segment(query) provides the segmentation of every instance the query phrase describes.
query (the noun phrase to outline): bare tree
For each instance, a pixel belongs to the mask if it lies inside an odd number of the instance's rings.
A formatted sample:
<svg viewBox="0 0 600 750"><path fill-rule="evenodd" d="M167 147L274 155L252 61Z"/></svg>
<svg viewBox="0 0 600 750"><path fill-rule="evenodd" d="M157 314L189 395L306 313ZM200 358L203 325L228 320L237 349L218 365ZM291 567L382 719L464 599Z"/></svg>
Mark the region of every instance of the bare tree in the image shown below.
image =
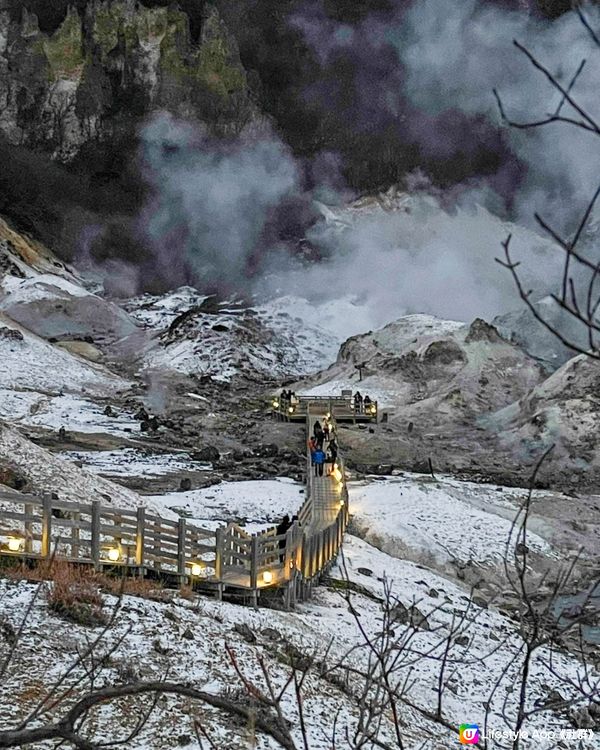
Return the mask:
<svg viewBox="0 0 600 750"><path fill-rule="evenodd" d="M535 303L531 291L525 287L519 271L520 262L513 259L511 246L512 238L510 234L503 243L504 255L496 260L511 273L520 297L538 322L565 346L576 353L585 354L594 359L600 359L600 316L600 253L591 258L581 249L581 243L600 196L600 183L590 199L578 222L576 229L570 237L565 236L546 218L539 213L535 213L535 220L544 233L548 235L564 257L560 290L551 295L554 301L585 335L586 345L581 344L579 337L566 333L547 316ZM586 132L600 138L600 122L580 100L577 94L577 84L587 64L587 59L581 60L575 72L566 86L561 83L558 77L526 46L516 40L512 43L548 85L549 95L559 95L558 105L547 113L529 120L517 120L511 117L498 91L494 93L503 122L513 128L521 130L535 130L557 123ZM600 36L594 29L579 0L574 3L574 9L594 46L600 49Z"/></svg>

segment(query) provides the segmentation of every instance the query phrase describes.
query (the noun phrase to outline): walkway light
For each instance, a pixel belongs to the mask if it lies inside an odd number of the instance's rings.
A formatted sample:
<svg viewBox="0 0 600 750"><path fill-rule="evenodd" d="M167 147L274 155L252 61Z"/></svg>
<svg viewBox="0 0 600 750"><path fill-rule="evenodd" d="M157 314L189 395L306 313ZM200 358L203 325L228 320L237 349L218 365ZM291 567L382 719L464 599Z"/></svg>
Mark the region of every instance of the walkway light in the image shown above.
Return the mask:
<svg viewBox="0 0 600 750"><path fill-rule="evenodd" d="M197 577L201 576L204 569L204 565L198 562L196 562L191 565L191 574L193 577Z"/></svg>
<svg viewBox="0 0 600 750"><path fill-rule="evenodd" d="M19 553L24 551L25 545L25 539L21 536L16 534L12 534L7 537L7 541L6 546L8 551L12 553Z"/></svg>
<svg viewBox="0 0 600 750"><path fill-rule="evenodd" d="M295 409L293 406L289 406L288 408L288 412L291 414L293 414Z"/></svg>
<svg viewBox="0 0 600 750"><path fill-rule="evenodd" d="M272 583L273 579L273 575L271 571L264 571L262 575L263 581L266 585Z"/></svg>
<svg viewBox="0 0 600 750"><path fill-rule="evenodd" d="M272 402L272 405L274 409L278 409L280 404L279 403L278 399L274 399Z"/></svg>
<svg viewBox="0 0 600 750"><path fill-rule="evenodd" d="M121 546L118 544L107 544L102 547L100 551L100 556L101 560L108 561L112 563L117 563L122 561L124 556L122 550Z"/></svg>

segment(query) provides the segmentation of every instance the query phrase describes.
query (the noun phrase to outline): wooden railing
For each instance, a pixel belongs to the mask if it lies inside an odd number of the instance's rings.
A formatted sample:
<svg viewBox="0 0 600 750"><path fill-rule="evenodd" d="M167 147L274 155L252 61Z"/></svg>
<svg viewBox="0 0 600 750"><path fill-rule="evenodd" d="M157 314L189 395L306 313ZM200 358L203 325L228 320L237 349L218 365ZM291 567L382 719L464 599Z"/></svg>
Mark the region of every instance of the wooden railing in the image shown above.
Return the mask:
<svg viewBox="0 0 600 750"><path fill-rule="evenodd" d="M326 527L316 523L310 457L307 452L305 500L298 513L297 519L285 533L278 535L275 526L253 536L234 523L211 531L190 523L185 519L169 520L152 513L142 506L134 510L108 507L95 500L88 503L74 503L53 498L50 494L39 497L8 490L0 490L0 510L0 555L26 560L58 559L80 564L89 564L97 569L121 567L129 573L144 575L152 573L188 581L200 588L204 585L214 587L220 598L226 588L247 591L256 605L261 590L283 586L287 606L310 595L312 587L338 554L348 522L348 498L343 461L338 457L341 480L336 484L335 519ZM307 403L307 416L312 412Z"/></svg>
<svg viewBox="0 0 600 750"><path fill-rule="evenodd" d="M153 514L141 506L137 510L109 508L94 500L90 504L68 502L52 498L49 494L41 498L10 491L0 491L0 501L10 503L10 509L0 509L0 552L35 559L44 559L52 556L72 562L92 564L96 569L105 566L123 566L140 569L142 573L148 569L167 572L183 577L192 575L192 568L213 572L216 564L216 532L200 528L182 519L174 521Z"/></svg>
<svg viewBox="0 0 600 750"><path fill-rule="evenodd" d="M270 407L273 414L279 419L287 421L297 421L305 419L310 409L310 405L318 405L322 410L323 414L329 413L339 421L377 422L378 416L378 401L371 401L365 406L363 401L358 407L351 397L343 397L299 396L291 401L283 400L279 397L273 397L270 402Z"/></svg>

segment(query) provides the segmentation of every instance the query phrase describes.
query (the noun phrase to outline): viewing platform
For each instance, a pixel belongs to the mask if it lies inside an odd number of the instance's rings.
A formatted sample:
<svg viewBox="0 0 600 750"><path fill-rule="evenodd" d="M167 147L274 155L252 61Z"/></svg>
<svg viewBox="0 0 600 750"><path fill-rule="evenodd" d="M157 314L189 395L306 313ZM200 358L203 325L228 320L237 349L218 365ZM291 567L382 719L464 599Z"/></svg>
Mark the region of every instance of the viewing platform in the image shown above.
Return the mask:
<svg viewBox="0 0 600 750"><path fill-rule="evenodd" d="M352 391L344 392L339 396L304 396L294 397L290 401L275 397L271 400L270 406L273 415L281 421L298 422L306 421L310 410L323 416L328 415L338 422L369 423L378 421L378 401L372 401L367 405L356 406Z"/></svg>

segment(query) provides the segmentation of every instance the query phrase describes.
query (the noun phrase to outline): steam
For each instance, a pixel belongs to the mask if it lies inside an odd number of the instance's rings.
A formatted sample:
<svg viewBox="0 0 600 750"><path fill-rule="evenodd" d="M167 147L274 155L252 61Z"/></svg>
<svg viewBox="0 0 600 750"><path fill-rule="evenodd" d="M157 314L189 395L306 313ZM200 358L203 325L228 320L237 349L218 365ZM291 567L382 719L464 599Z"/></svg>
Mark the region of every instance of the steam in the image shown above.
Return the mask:
<svg viewBox="0 0 600 750"><path fill-rule="evenodd" d="M473 0L446 0L442 14L437 0L419 0L404 17L403 22L390 36L406 72L404 91L412 103L429 117L438 117L451 108L502 125L492 91L497 88L512 120L519 121L541 120L557 109L562 97L512 44L517 39L554 73L566 89L582 59L587 59L586 66L574 89L578 101L591 113L597 113L597 89L600 78L600 51L575 13L571 12L552 22L521 12L511 12ZM505 129L514 154L525 167L512 202L514 220L531 223L534 211L543 212L564 230L572 227L597 186L597 161L589 156L598 154L598 138L589 133L558 123L540 129L526 130ZM435 155L439 147L436 141L419 136L418 121L413 120L413 136ZM599 28L600 13L594 5L585 10L592 25ZM562 113L575 119L581 119L567 102ZM455 140L458 133L450 131L447 137ZM441 151L448 147L442 140Z"/></svg>
<svg viewBox="0 0 600 750"><path fill-rule="evenodd" d="M263 138L253 142L239 140L227 144L211 140L202 130L163 114L151 121L142 133L143 162L146 179L153 189L153 197L143 212L139 228L153 249L154 269L170 287L190 281L204 290L239 290L247 288L254 253L271 211L296 189L298 177L296 165L282 143L274 138Z"/></svg>
<svg viewBox="0 0 600 750"><path fill-rule="evenodd" d="M404 178L410 197L388 196L387 208L330 209L350 197L338 154L324 153L301 164L275 134L215 141L200 128L165 115L156 116L142 132L142 158L145 177L153 192L137 226L151 250L152 269L171 287L190 282L202 290L274 298L292 294L309 301L312 311L326 310L330 321L332 301L340 300L345 336L384 324L405 313L422 312L467 321L479 316L488 319L520 306L510 276L494 261L509 230L514 233L516 254L529 260L523 265L524 283L539 299L555 288L562 259L551 244L534 231L532 216L538 210L550 217L559 230L573 227L596 186L596 143L589 134L557 125L533 132L504 128L491 90L497 88L514 120L538 118L557 108L560 99L511 44L516 37L540 57L567 86L583 56L589 60L575 90L581 103L594 111L597 83L600 79L600 53L573 12L552 23L519 11L510 11L476 0L420 0L409 6L398 0L392 17L371 16L352 27L329 20L316 3L290 21L313 46L325 74L306 94L307 100L322 99L362 132L378 133L392 123L409 143L417 144L424 159L446 161L474 158L482 147L498 154L497 168L444 191L432 188L427 176L417 172ZM321 221L306 220L304 242L321 261L309 263L268 229L276 214L285 214L294 201L304 205L309 199L324 201ZM345 99L330 72L340 60L351 61L352 91ZM308 197L304 189L305 178L316 187ZM592 23L600 20L600 13L589 12ZM511 219L530 228L508 226ZM562 113L574 115L567 103Z"/></svg>

